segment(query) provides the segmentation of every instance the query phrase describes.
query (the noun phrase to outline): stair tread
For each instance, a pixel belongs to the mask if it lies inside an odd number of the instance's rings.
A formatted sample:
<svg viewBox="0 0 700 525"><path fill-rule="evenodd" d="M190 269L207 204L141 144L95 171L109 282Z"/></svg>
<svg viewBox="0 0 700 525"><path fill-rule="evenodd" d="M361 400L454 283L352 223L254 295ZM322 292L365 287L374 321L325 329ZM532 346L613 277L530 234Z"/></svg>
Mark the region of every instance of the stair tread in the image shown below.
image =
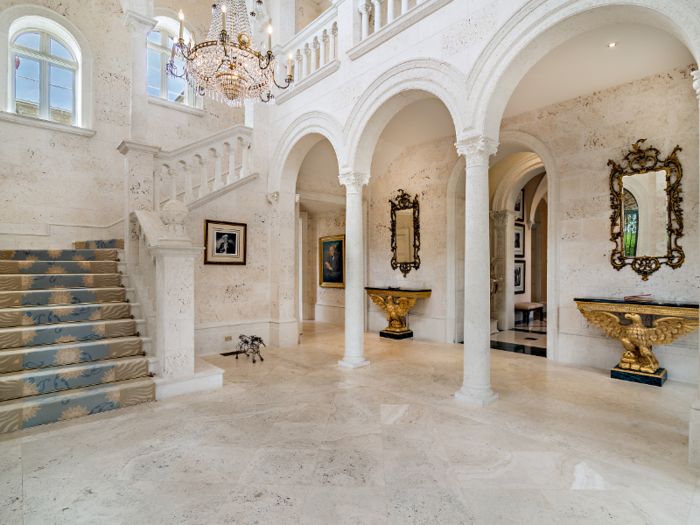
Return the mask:
<svg viewBox="0 0 700 525"><path fill-rule="evenodd" d="M0 400L7 400L30 397L50 392L56 392L140 377L148 375L149 365L148 359L142 356L131 356L121 358L79 363L49 368L41 368L9 373L0 375Z"/></svg>
<svg viewBox="0 0 700 525"><path fill-rule="evenodd" d="M72 323L59 323L51 325L40 325L5 328L0 328L0 349L17 348L21 347L89 340L135 335L138 321L134 319L116 319L114 320L88 321Z"/></svg>
<svg viewBox="0 0 700 525"><path fill-rule="evenodd" d="M56 289L16 290L10 291L0 290L0 308L11 308L54 305L69 305L118 302L125 302L127 289L123 287L112 286L101 288L60 288Z"/></svg>
<svg viewBox="0 0 700 525"><path fill-rule="evenodd" d="M113 261L27 261L0 260L0 274L10 275L45 274L52 275L95 274L116 273L118 262Z"/></svg>
<svg viewBox="0 0 700 525"><path fill-rule="evenodd" d="M49 305L18 308L0 308L0 328L11 328L23 326L39 326L48 324L71 323L105 320L126 319L131 317L132 304L126 302L102 303L72 305L63 305L57 306Z"/></svg>
<svg viewBox="0 0 700 525"><path fill-rule="evenodd" d="M55 289L74 288L108 288L121 287L121 280L122 274L118 273L62 274L43 274L26 274L0 275L0 290L5 291L22 291Z"/></svg>
<svg viewBox="0 0 700 525"><path fill-rule="evenodd" d="M133 379L85 387L67 391L43 394L31 397L0 402L0 434L53 422L66 420L152 401L155 401L155 382L149 377Z"/></svg>
<svg viewBox="0 0 700 525"><path fill-rule="evenodd" d="M93 260L104 261L117 261L117 249L112 248L110 249L69 249L65 250L61 249L57 250L41 249L17 250L0 250L0 260L25 261L29 260L42 261L75 261L80 260L89 261Z"/></svg>

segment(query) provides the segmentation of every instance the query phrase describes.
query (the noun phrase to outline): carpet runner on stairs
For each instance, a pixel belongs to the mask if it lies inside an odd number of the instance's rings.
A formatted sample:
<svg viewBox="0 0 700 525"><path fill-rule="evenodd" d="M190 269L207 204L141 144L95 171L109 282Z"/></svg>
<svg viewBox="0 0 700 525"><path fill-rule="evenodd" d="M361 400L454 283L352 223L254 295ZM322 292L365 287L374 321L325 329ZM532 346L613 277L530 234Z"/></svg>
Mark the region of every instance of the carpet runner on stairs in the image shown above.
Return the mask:
<svg viewBox="0 0 700 525"><path fill-rule="evenodd" d="M0 250L0 434L39 425L155 400L155 384L149 376L149 367L132 309L138 306L128 302L117 265L118 249L123 248L123 239L75 242L75 250Z"/></svg>

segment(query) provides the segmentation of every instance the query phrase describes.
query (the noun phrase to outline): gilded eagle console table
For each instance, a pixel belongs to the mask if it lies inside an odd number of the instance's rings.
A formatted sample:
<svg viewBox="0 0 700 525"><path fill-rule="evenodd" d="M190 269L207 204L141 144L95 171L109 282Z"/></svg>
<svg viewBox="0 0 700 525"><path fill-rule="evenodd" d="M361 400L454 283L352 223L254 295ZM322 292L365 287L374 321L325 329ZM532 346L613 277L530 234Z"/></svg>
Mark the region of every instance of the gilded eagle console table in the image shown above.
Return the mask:
<svg viewBox="0 0 700 525"><path fill-rule="evenodd" d="M660 367L657 359L652 350L653 345L670 345L679 337L696 331L699 324L699 305L695 303L665 302L642 302L594 298L574 298L579 310L588 321L602 330L606 336L619 340L624 349L620 363L610 371L612 378L659 386L663 385L667 378L666 369ZM647 327L642 320L642 315L658 317ZM621 325L621 317L614 313L624 315L631 323Z"/></svg>
<svg viewBox="0 0 700 525"><path fill-rule="evenodd" d="M431 290L413 290L397 288L378 288L366 287L365 290L374 303L387 315L388 326L384 330L380 331L380 337L396 339L401 339L413 337L413 332L406 326L404 318L414 305L418 298L426 298L431 296ZM395 301L394 302L394 298L399 298Z"/></svg>

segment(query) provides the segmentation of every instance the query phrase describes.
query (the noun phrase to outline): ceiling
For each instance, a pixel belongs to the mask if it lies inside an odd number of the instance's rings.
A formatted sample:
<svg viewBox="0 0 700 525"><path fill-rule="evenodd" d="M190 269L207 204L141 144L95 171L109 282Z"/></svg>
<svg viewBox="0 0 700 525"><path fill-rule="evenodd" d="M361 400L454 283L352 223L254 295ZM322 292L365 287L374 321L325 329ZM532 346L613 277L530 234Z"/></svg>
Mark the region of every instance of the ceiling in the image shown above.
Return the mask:
<svg viewBox="0 0 700 525"><path fill-rule="evenodd" d="M385 127L380 136L374 151L371 167L372 176L383 174L398 155L406 148L448 136L455 136L455 130L452 118L446 106L437 98L426 94L427 98L411 103L396 114Z"/></svg>
<svg viewBox="0 0 700 525"><path fill-rule="evenodd" d="M504 113L505 118L622 84L693 63L693 57L686 47L675 37L659 29L639 24L616 24L599 28L574 37L551 51L536 64L523 78L511 96ZM607 47L610 42L618 42L614 48Z"/></svg>

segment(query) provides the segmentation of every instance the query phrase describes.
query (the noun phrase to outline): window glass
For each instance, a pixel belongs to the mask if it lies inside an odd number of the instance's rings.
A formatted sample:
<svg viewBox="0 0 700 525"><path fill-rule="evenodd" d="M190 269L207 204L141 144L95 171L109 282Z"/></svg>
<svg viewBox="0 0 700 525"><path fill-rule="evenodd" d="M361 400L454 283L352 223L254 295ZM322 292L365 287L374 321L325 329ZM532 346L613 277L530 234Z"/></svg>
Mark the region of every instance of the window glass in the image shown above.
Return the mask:
<svg viewBox="0 0 700 525"><path fill-rule="evenodd" d="M15 80L15 91L16 113L31 117L39 118L40 114L40 86L39 77L40 65L38 61L33 60L22 57L16 57L15 62L16 71Z"/></svg>
<svg viewBox="0 0 700 525"><path fill-rule="evenodd" d="M184 102L185 98L185 91L186 87L184 79L181 78L167 77L168 93L168 100L180 102ZM177 68L178 74L182 72L185 64L179 60L175 60L174 62L178 69Z"/></svg>
<svg viewBox="0 0 700 525"><path fill-rule="evenodd" d="M74 60L71 54L65 46L53 39L50 39L50 53L55 56L69 60Z"/></svg>
<svg viewBox="0 0 700 525"><path fill-rule="evenodd" d="M148 93L156 96L160 96L161 76L161 63L160 54L157 52L149 49L147 52L147 61L148 65L147 72L147 79Z"/></svg>
<svg viewBox="0 0 700 525"><path fill-rule="evenodd" d="M51 85L59 86L60 87L69 89L73 89L73 72L69 70L59 67L52 65L50 69L50 81Z"/></svg>
<svg viewBox="0 0 700 525"><path fill-rule="evenodd" d="M167 48L171 50L174 44L174 40L172 36L168 35L167 44Z"/></svg>
<svg viewBox="0 0 700 525"><path fill-rule="evenodd" d="M15 43L32 49L39 50L40 40L38 33L25 33L15 38Z"/></svg>
<svg viewBox="0 0 700 525"><path fill-rule="evenodd" d="M149 34L148 39L148 41L161 45L161 35L160 31L153 31Z"/></svg>

